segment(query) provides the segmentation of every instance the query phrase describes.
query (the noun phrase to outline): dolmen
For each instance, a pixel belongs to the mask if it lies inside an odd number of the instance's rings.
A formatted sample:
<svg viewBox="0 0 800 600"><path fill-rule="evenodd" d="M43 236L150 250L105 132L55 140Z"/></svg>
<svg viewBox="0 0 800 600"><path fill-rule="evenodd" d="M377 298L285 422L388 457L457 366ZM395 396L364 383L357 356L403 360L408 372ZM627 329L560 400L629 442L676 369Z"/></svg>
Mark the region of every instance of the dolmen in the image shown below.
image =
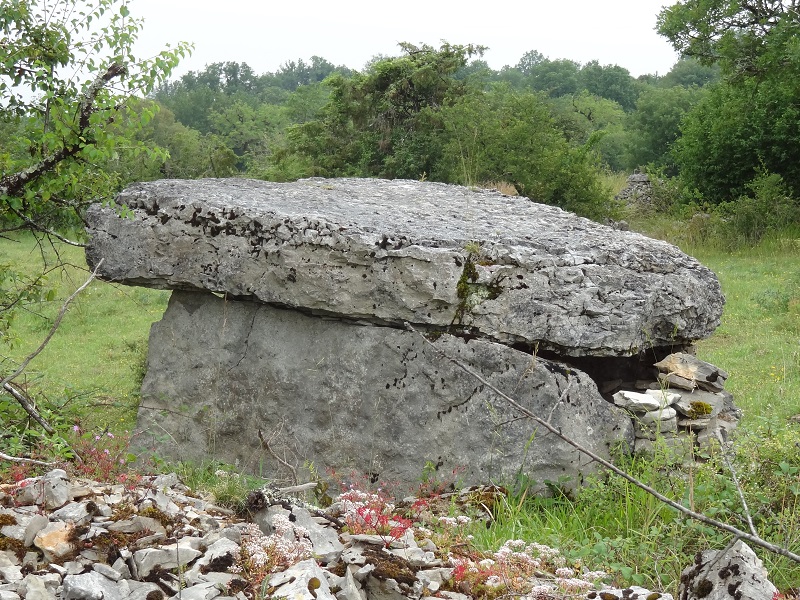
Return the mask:
<svg viewBox="0 0 800 600"><path fill-rule="evenodd" d="M690 354L692 343L710 335L718 325L725 301L714 273L670 244L589 221L557 208L487 190L419 181L312 178L286 184L238 179L163 180L131 185L110 205L93 205L87 215L90 238L86 259L104 281L173 290L165 316L152 327L138 418L138 443L164 457L193 460L220 460L280 481L304 480L327 469L365 474L371 481L418 482L423 472L464 484L511 481L521 477L543 491L552 484L572 486L596 467L593 461L519 412L491 388L497 388L583 446L604 457L634 449L637 436L652 441L652 427L640 427L629 403L613 400L618 392L651 386L669 393L669 370L653 366L674 353ZM702 408L685 421L717 418L724 403L703 399ZM693 430L671 431L666 434L691 436Z"/></svg>

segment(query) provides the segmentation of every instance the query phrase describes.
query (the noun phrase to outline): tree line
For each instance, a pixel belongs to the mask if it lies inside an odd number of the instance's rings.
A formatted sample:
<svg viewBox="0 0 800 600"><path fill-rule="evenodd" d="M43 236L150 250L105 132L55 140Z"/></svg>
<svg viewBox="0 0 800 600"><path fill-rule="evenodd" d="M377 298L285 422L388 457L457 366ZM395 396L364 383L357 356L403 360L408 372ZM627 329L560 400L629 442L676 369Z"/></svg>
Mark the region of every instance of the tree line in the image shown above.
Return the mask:
<svg viewBox="0 0 800 600"><path fill-rule="evenodd" d="M622 66L547 57L532 49L514 65L493 71L482 58L485 48L478 45L400 45L398 56L377 56L360 71L333 64L321 57L287 62L274 73L257 74L245 62L216 63L171 81L166 78L188 48L162 54L141 70L129 47L141 23L130 16L126 0L102 0L88 18L68 20L82 6L76 1L3 0L1 26L8 40L0 48L0 164L3 170L0 221L5 227L38 224L50 230L80 225L80 207L88 201L109 197L128 182L150 179L244 176L285 181L314 175L426 179L469 185L500 182L522 195L601 220L617 209L604 182L604 173L646 170L668 184L669 206L721 211L745 220L776 206L777 223L797 221L795 202L800 186L800 89L799 19L795 0L751 3L731 0L684 0L658 14L658 29L683 56L667 74L633 77ZM79 36L88 36L109 52L104 73ZM60 74L79 63L109 78L76 80ZM113 29L93 26L111 14ZM125 81L126 89L112 89L116 80Z"/></svg>
<svg viewBox="0 0 800 600"><path fill-rule="evenodd" d="M216 63L160 87L152 98L162 108L144 136L169 149L170 157L165 163L128 174L130 178L226 176L239 175L282 181L311 176L345 176L425 179L470 185L504 181L523 195L597 218L606 216L613 207L600 175L605 171L628 171L648 165L675 171L670 150L684 115L699 102L704 90L719 79L719 69L688 58L678 62L667 75L634 78L623 67L548 58L534 50L526 53L515 66L493 71L482 58L484 47L472 45L419 46L403 43L396 57L376 57L361 72L335 65L319 57L285 63L277 72L258 75L245 63Z"/></svg>

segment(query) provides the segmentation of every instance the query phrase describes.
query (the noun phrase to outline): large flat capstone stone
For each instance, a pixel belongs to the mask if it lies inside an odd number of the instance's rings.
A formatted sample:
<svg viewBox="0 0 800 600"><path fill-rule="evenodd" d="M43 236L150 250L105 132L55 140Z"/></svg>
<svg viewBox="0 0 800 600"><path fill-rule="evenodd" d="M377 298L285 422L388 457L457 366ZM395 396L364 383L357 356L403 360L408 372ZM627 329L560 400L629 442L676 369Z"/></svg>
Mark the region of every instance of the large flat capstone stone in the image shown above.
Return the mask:
<svg viewBox="0 0 800 600"><path fill-rule="evenodd" d="M434 465L444 480L455 479L464 484L512 481L521 474L533 477L534 487L542 491L547 480L573 486L596 466L576 450L523 417L498 396L443 357L418 334L388 327L365 326L349 321L321 318L254 302L223 299L210 293L174 291L163 320L153 325L138 421L137 445L155 450L162 456L201 461L210 457L283 482L305 477L311 464L321 472L330 465L345 475L352 470L385 482L417 483L426 465ZM584 373L487 340L465 340L445 333L432 342L438 349L470 366L482 377L586 447L608 458L614 445L631 446L634 429L628 414L601 397L593 381Z"/></svg>
<svg viewBox="0 0 800 600"><path fill-rule="evenodd" d="M116 199L130 209L126 216L118 208L95 205L87 214L91 242L86 254L91 267L103 259L99 274L103 279L158 288L210 291L326 315L400 327L406 321L428 328L462 332L506 344L527 344L571 356L628 356L650 347L678 347L709 335L719 323L724 300L715 274L673 246L634 233L614 230L555 208L493 192L427 182L350 179L310 179L287 183L227 179L190 181L164 180L132 185Z"/></svg>

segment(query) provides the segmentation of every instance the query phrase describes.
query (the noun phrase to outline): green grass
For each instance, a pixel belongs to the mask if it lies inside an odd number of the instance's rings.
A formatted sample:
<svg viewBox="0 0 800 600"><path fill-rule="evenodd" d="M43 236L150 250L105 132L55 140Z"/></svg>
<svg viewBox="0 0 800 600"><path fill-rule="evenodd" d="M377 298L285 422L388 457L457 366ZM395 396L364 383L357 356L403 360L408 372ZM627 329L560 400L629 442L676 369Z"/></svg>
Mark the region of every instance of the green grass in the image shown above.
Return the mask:
<svg viewBox="0 0 800 600"><path fill-rule="evenodd" d="M71 305L57 332L43 352L34 359L21 380L41 405L51 403L64 416L80 420L83 428L108 427L115 431L131 430L134 425L150 325L161 318L169 296L168 292L129 287L94 281ZM5 374L37 348L46 335L63 303L89 276L82 249L61 244L56 248L66 266L50 270L45 285L55 290L54 299L17 312L13 325L14 348L0 347L0 368ZM56 261L55 250L49 246L38 246L31 236L17 236L12 240L0 239L0 261L27 273L36 273L46 266L52 267Z"/></svg>

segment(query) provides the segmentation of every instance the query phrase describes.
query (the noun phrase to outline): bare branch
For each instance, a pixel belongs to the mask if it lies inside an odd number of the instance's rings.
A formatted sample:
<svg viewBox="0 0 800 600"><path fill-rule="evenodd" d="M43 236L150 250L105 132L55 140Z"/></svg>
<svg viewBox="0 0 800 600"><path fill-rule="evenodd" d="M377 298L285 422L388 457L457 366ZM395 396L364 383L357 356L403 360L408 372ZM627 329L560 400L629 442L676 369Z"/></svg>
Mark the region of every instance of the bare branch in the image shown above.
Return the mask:
<svg viewBox="0 0 800 600"><path fill-rule="evenodd" d="M259 429L257 433L262 446L265 449L280 463L289 469L295 486L300 485L295 467L282 458L274 451L270 445L270 441L265 438L261 429Z"/></svg>
<svg viewBox="0 0 800 600"><path fill-rule="evenodd" d="M36 408L30 400L10 383L3 382L2 388L18 402L31 418L41 425L44 430L50 435L54 435L56 432L40 414Z"/></svg>
<svg viewBox="0 0 800 600"><path fill-rule="evenodd" d="M27 225L31 228L47 235L55 238L66 244L77 247L86 247L86 244L69 240L56 232L45 227L37 223L24 214L20 211L9 205L12 212Z"/></svg>
<svg viewBox="0 0 800 600"><path fill-rule="evenodd" d="M732 480L735 486L741 502L750 532L754 535L758 535L757 531L753 522L750 511L737 477L736 472L732 464L727 455L724 441L718 430L717 435L717 439L720 444L722 457L731 474Z"/></svg>
<svg viewBox="0 0 800 600"><path fill-rule="evenodd" d="M100 259L94 270L84 284L83 284L70 296L66 300L62 306L48 334L36 350L24 359L16 371L7 377L0 381L0 385L5 389L6 384L9 383L22 373L28 365L36 356L42 352L57 330L70 304L94 279L104 259Z"/></svg>
<svg viewBox="0 0 800 600"><path fill-rule="evenodd" d="M483 384L503 399L513 407L579 451L606 468L689 518L696 520L718 529L729 533L753 544L800 563L800 556L783 547L771 543L752 533L748 533L730 525L691 510L667 497L621 469L609 461L562 434L560 430L541 418L490 383L480 375L458 360L447 355L406 321L405 328L417 334L440 355Z"/></svg>
<svg viewBox="0 0 800 600"><path fill-rule="evenodd" d="M33 459L18 457L11 456L4 453L0 451L0 459L12 462L31 464L46 466L53 466L57 463L41 461Z"/></svg>

